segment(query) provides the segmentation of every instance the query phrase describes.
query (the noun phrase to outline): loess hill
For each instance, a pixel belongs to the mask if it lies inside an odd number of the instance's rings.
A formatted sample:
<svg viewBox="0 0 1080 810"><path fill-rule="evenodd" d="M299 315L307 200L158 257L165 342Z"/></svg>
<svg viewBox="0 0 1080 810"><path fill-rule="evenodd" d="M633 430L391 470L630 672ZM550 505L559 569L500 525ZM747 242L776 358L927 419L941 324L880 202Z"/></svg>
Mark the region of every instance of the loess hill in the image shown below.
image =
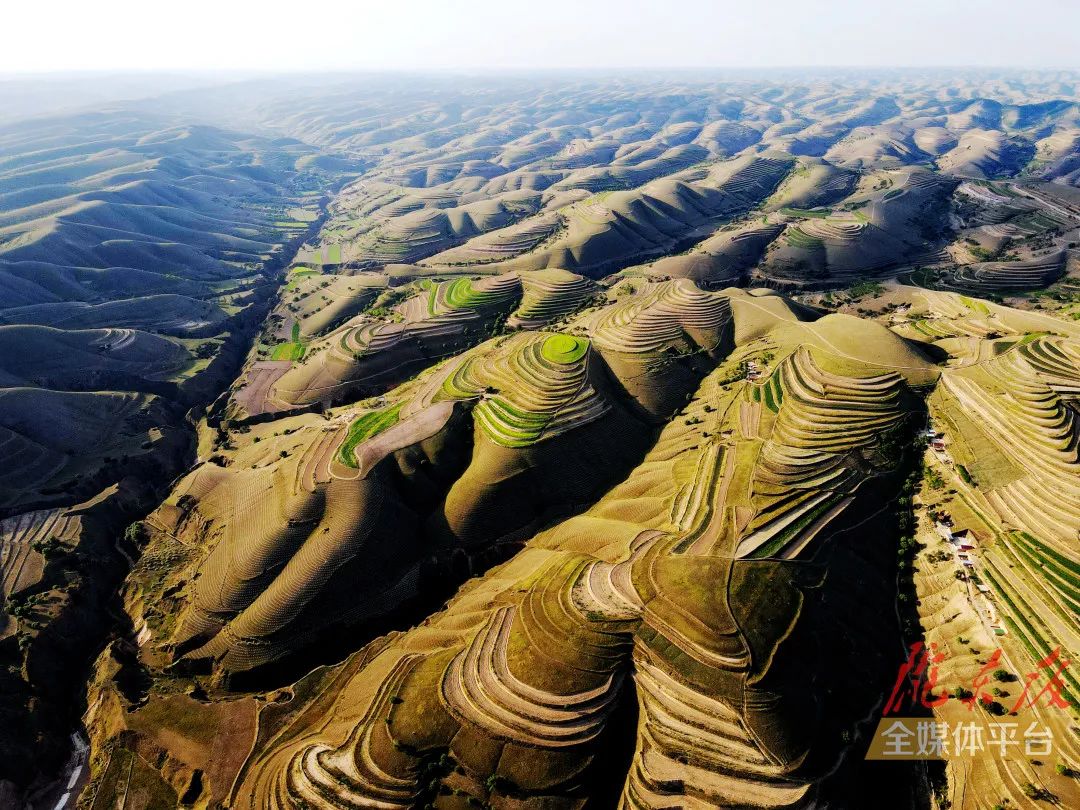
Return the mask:
<svg viewBox="0 0 1080 810"><path fill-rule="evenodd" d="M193 461L196 443L186 415L198 416L233 379L298 244L318 219L323 192L339 181L339 174L304 167L320 151L294 141L267 139L185 121L172 115L118 105L116 109L29 119L0 127L0 459L0 754L0 780L27 781L56 769L65 758L89 659L96 655L112 621L108 609L134 548L124 546L125 526L159 500L165 487Z"/></svg>
<svg viewBox="0 0 1080 810"><path fill-rule="evenodd" d="M907 315L888 321L815 311L765 289L704 291L688 280L648 283L551 327L498 334L360 403L233 429L225 462L198 465L145 522L150 542L125 591L144 671L155 684L139 697L106 685L106 701L91 717L102 734L165 758L166 791L182 795L198 770L203 798L232 807L466 806L470 798L495 806L790 807L869 801L854 778L863 736L901 657L902 617L896 611L896 543L911 521L897 499L921 461L918 437L930 420L955 438L955 460L979 483L960 490L999 536L992 553L1032 560L1023 579L999 561L1002 593L1040 602L1007 615L1018 639L1043 608L1063 617L1040 621L1029 642L1044 652L1058 642L1076 650L1066 622L1075 510L1078 435L1071 408L1080 389L1080 330L1068 324L948 293L895 287ZM184 725L189 712L207 712L223 725L235 711L256 729L253 743L226 764L192 755ZM124 777L115 758L96 760L101 785ZM1007 434L996 453L1011 460L1013 473L991 467L988 446ZM472 574L443 607L439 593ZM235 698L255 694L268 702L240 707ZM320 660L329 663L286 686ZM999 385L1018 406L1001 402Z"/></svg>
<svg viewBox="0 0 1080 810"><path fill-rule="evenodd" d="M0 445L13 461L0 470L0 754L0 805L16 786L52 806L64 794L87 810L161 808L763 808L956 806L1033 808L1024 783L1040 784L1066 806L1080 800L1074 780L1030 763L949 760L934 778L864 762L870 735L908 643L933 639L954 654L947 676L968 679L997 645L1018 674L1057 647L1077 656L1080 477L1080 79L1074 73L954 73L453 79L347 78L256 80L176 92L77 116L31 118L0 128ZM1080 768L1076 707L1057 718L1061 760ZM86 675L63 662L97 657L82 699L60 698ZM946 526L970 532L973 562L943 540ZM62 765L77 713L90 746Z"/></svg>
<svg viewBox="0 0 1080 810"><path fill-rule="evenodd" d="M455 764L435 779L463 795L574 807L589 798L648 808L673 795L703 806L754 801L788 807L821 793L823 776L842 758L840 727L866 712L893 656L888 646L836 680L837 697L795 698L798 659L823 675L831 651L815 642L823 627L842 621L853 638L896 635L888 545L859 542L858 526L874 517L884 527L906 436L922 406L914 390L933 383L939 372L920 351L878 323L808 311L775 294L730 289L709 293L682 279L655 284L570 320L562 331L523 331L495 337L388 391L375 408L351 407L254 426L237 437L228 465L202 464L147 521L151 549L131 580L144 663L168 678L196 678L216 693L281 676L280 663L312 653L342 632L421 603L445 581L514 555L464 586L442 611L409 632L392 634L316 678L334 680L317 704L291 706L245 762L229 802L246 807L413 805L431 789L420 776L436 760ZM840 723L827 744L805 732L830 717ZM751 361L768 368L767 380L749 384L744 371ZM632 731L635 713L641 716L634 751L615 742ZM161 554L175 561L161 577L149 561Z"/></svg>

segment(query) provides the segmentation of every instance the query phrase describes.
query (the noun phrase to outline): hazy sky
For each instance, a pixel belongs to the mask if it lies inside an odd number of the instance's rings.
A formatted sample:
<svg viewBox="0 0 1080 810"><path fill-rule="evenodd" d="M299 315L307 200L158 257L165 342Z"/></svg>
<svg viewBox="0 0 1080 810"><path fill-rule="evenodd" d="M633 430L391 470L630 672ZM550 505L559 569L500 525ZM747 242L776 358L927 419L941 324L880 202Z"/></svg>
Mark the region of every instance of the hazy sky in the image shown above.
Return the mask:
<svg viewBox="0 0 1080 810"><path fill-rule="evenodd" d="M1080 67L1080 0L668 0L377 0L187 0L178 3L159 0L21 0L3 5L5 35L0 52L0 73L84 70L270 70L491 68L756 67L805 65L914 66L963 65Z"/></svg>

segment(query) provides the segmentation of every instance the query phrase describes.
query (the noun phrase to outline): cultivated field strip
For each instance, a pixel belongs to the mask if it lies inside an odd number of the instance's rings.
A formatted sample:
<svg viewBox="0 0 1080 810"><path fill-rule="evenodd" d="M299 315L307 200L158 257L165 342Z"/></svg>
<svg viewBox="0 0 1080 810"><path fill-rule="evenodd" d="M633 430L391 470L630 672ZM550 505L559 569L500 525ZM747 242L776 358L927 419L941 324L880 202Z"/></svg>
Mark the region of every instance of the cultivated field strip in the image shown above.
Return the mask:
<svg viewBox="0 0 1080 810"><path fill-rule="evenodd" d="M0 285L27 321L0 320L41 343L54 331L100 375L134 370L159 390L212 363L214 324L239 323L267 283L253 268L268 260L285 280L224 412L215 405L194 466L144 524L146 549L123 592L150 689L133 703L112 651L95 674L94 751L119 751L125 795L154 785L200 804L250 808L467 807L801 808L868 804L854 770L906 635L915 632L896 597L913 504L925 396L946 447L927 454L969 536L1013 642L1039 657L1060 643L1075 657L1078 361L1072 327L1049 310L1069 311L1073 195L1076 107L1059 99L1069 84L1056 79L962 81L962 89L926 78L769 82L654 79L442 82L435 93L404 80L319 93L253 89L234 111L281 137L244 146L207 127L142 145L168 162L131 167L125 155L98 156L98 174L149 173L158 185L196 150L218 152L211 173L177 184L203 217L176 217L161 185L112 189L108 200L82 199L74 187L95 176L61 161L56 192L34 216L7 218L4 203L26 198L28 178L0 147L0 255L41 240L64 269L14 268L0 257ZM109 290L126 255L154 278L122 294L188 297L148 340L145 316L98 322L115 295L88 295L89 309L50 309L35 288ZM203 720L243 709L258 727L243 767L194 749ZM891 282L895 274L921 285L996 295L1053 285L1053 294L1023 301L1026 311ZM65 371L8 351L0 383ZM992 789L1019 798L1027 766L988 772ZM134 224L191 247L120 245ZM248 197L228 213L217 200L234 177ZM98 230L116 238L87 253L71 245ZM64 234L19 230L55 212ZM287 266L279 253L303 232L309 239ZM19 436L50 450L45 434L19 429ZM350 182L328 166L364 172Z"/></svg>
<svg viewBox="0 0 1080 810"><path fill-rule="evenodd" d="M80 518L67 514L63 509L33 511L0 521L0 590L5 598L37 582L42 573L44 562L41 554L33 549L33 545L54 538L61 542L72 539L79 530Z"/></svg>
<svg viewBox="0 0 1080 810"><path fill-rule="evenodd" d="M465 786L486 755L468 740L485 739L484 751L499 750L517 788L555 797L559 791L542 775L569 755L587 768L607 739L618 708L635 693L643 719L621 800L628 806L653 807L665 796L696 807L751 803L764 807L797 807L814 788L792 772L797 756L773 748L766 718L776 711L775 696L755 683L777 652L759 660L738 618L749 606L728 602L727 589L714 587L734 576L734 549L760 507L789 487L854 502L857 490L880 464L869 423L886 430L903 418L905 384L901 375L867 367L859 374L833 372L806 347L793 348L775 370L782 393L762 425L771 460L763 467L741 448L762 446L762 439L742 439L731 430L753 383L729 383L734 363L725 363L719 347L732 315L721 294L697 294L681 282L645 290L630 299L638 316L594 323L593 344L603 335L608 352L655 356L690 333L721 356L721 368L705 378L680 419L669 422L638 468L588 510L541 533L510 561L464 587L443 611L388 644L342 691L342 701L358 700L352 708L329 711L299 739L257 755L236 796L239 806L291 807L303 802L326 808L410 805L423 788L416 778L419 751L446 748L463 769L451 781ZM521 333L441 367L414 389L418 405L448 400L471 402L475 429L500 446L543 447L550 434L531 439L543 416L585 395L588 365L602 356L587 340L569 335ZM803 547L806 534L824 537L838 509L754 564L773 566L789 546ZM508 764L522 755L531 763L527 771ZM652 320L642 313L666 308L667 318ZM695 420L709 424L709 439L703 442Z"/></svg>
<svg viewBox="0 0 1080 810"><path fill-rule="evenodd" d="M294 405L340 401L349 397L386 389L441 358L458 352L479 340L495 318L508 315L521 299L522 281L513 274L481 280L460 279L421 286L418 292L397 307L395 317L384 321L361 315L313 344L304 362L295 364L277 379L270 390L276 398Z"/></svg>
<svg viewBox="0 0 1080 810"><path fill-rule="evenodd" d="M1068 358L1077 356L1077 349L1073 341L1038 338L972 370L943 374L942 386L978 419L987 438L1025 473L1020 479L986 493L990 503L1006 521L1067 551L1075 536L1077 515L1080 511L1080 462L1077 455L1080 436L1074 410L1066 404L1075 397L1079 366L1068 366Z"/></svg>

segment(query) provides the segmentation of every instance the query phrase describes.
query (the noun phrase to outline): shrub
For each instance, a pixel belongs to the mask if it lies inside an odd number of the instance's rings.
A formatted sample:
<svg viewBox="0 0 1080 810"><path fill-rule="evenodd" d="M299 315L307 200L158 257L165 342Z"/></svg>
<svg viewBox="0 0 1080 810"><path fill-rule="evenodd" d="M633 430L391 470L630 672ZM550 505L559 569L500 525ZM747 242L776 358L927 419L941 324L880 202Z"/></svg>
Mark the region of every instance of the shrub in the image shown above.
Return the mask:
<svg viewBox="0 0 1080 810"><path fill-rule="evenodd" d="M884 291L883 286L876 282L867 280L858 282L852 285L848 290L849 294L855 298L860 298L867 295L878 295Z"/></svg>
<svg viewBox="0 0 1080 810"><path fill-rule="evenodd" d="M1025 796L1033 800L1039 800L1056 801L1056 797L1045 789L1037 786L1033 782L1028 782L1021 787L1021 789Z"/></svg>
<svg viewBox="0 0 1080 810"><path fill-rule="evenodd" d="M46 539L34 541L30 547L47 559L62 553L63 550L59 539L53 535L49 535Z"/></svg>
<svg viewBox="0 0 1080 810"><path fill-rule="evenodd" d="M136 521L126 528L124 538L129 542L140 546L144 544L148 537L148 532L145 525L142 521Z"/></svg>

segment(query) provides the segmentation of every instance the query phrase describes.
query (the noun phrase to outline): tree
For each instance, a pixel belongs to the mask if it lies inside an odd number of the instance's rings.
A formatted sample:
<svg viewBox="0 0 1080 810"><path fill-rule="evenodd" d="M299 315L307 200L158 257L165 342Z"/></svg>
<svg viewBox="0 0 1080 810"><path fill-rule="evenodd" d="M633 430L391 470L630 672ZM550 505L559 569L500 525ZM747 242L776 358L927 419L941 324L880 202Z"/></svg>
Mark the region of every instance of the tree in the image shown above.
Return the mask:
<svg viewBox="0 0 1080 810"><path fill-rule="evenodd" d="M127 527L124 534L125 540L133 544L140 546L144 544L148 537L148 532L145 525L142 521L135 521Z"/></svg>

